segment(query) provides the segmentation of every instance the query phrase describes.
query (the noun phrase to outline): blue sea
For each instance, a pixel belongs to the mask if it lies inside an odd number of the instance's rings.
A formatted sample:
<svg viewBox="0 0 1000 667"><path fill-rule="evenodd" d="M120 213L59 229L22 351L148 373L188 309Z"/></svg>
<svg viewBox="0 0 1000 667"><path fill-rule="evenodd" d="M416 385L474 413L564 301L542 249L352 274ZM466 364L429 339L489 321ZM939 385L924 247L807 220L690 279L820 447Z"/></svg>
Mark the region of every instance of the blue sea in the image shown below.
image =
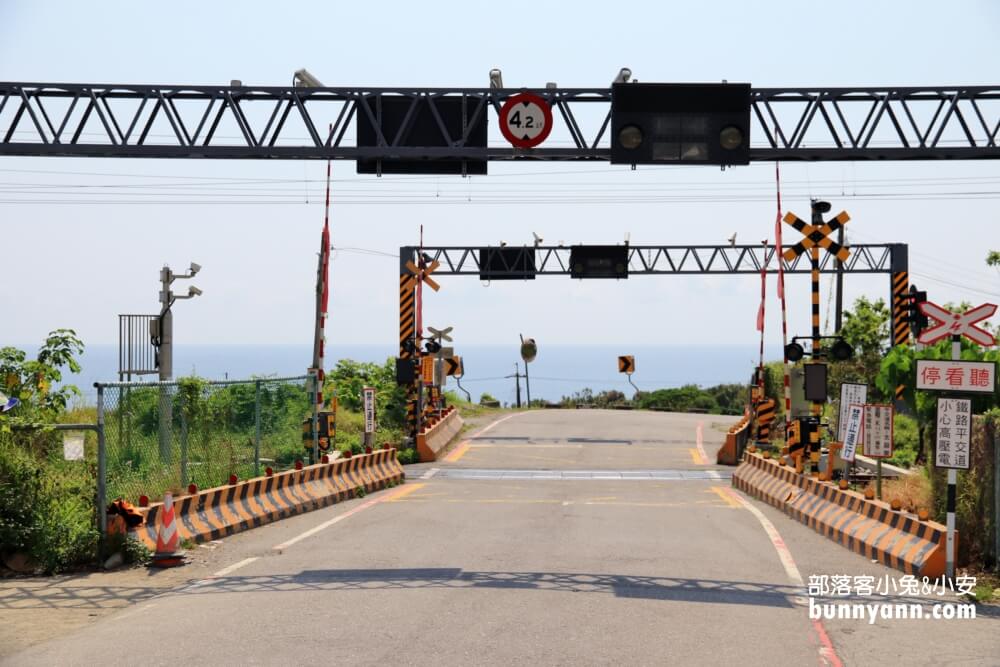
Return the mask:
<svg viewBox="0 0 1000 667"><path fill-rule="evenodd" d="M748 382L759 353L757 345L726 346L672 345L668 346L554 345L539 347L538 357L528 367L531 398L555 401L587 387L596 392L615 388L630 395L634 392L624 375L617 373L617 355L630 354L636 358L636 370L631 379L642 391L692 384L707 386L729 382ZM245 379L254 376L291 376L304 374L311 360L312 345L177 345L174 356L175 376L196 375L210 379ZM485 391L506 404L515 402L515 377L515 365L520 364L522 401L527 394L518 347L498 345L465 345L455 351L463 357L465 373L460 385L477 401ZM64 379L78 386L84 394L85 403L93 404L95 398L94 381L117 381L117 345L90 345L81 359L82 373ZM327 368L332 368L336 359L383 362L397 351L390 345L344 345L327 348ZM767 359L780 359L780 348L766 349ZM450 378L448 389L458 389L457 384Z"/></svg>

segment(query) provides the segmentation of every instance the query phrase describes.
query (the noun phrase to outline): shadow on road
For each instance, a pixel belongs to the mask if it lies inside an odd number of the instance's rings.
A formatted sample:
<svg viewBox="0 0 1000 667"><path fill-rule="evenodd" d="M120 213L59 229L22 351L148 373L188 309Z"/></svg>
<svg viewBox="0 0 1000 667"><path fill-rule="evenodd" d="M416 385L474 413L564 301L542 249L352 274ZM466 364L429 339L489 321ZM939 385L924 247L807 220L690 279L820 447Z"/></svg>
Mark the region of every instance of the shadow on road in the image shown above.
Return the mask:
<svg viewBox="0 0 1000 667"><path fill-rule="evenodd" d="M689 602L751 605L773 607L793 607L795 598L804 592L794 586L763 583L645 576L571 573L466 571L458 568L419 568L415 569L375 569L307 570L296 574L257 576L233 576L214 579L204 585L185 591L194 594L240 592L250 593L270 591L424 589L431 588L464 589L508 589L611 594L617 597Z"/></svg>
<svg viewBox="0 0 1000 667"><path fill-rule="evenodd" d="M55 581L49 580L25 580L24 584L11 584L7 581L0 590L0 610L35 609L51 608L76 609L90 608L95 609L118 608L142 601L167 592L169 588L153 586L131 586L97 585L68 578Z"/></svg>

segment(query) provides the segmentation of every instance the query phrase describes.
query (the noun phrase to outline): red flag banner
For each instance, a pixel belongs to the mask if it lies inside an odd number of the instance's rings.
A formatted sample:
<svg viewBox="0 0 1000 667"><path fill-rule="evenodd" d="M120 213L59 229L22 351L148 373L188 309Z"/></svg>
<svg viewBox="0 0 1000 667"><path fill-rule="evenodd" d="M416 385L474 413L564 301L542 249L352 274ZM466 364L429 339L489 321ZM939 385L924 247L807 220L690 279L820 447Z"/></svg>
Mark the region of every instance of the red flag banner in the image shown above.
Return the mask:
<svg viewBox="0 0 1000 667"><path fill-rule="evenodd" d="M324 317L328 313L329 293L329 274L330 252L330 242L329 225L327 220L324 225L322 236L321 257L321 313Z"/></svg>

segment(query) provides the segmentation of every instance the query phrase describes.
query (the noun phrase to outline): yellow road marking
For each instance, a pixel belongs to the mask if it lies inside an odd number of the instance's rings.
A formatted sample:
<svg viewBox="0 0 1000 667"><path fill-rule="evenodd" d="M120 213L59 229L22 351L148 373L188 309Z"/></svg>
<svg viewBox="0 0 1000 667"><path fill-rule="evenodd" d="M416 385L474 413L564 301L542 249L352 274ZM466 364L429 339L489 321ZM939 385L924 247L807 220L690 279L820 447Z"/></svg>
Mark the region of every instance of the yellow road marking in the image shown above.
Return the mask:
<svg viewBox="0 0 1000 667"><path fill-rule="evenodd" d="M467 441L461 443L458 447L448 454L444 459L444 461L451 462L455 462L462 458L470 449L470 443Z"/></svg>
<svg viewBox="0 0 1000 667"><path fill-rule="evenodd" d="M691 448L688 450L694 464L699 465L709 465L702 457L699 451L695 448Z"/></svg>
<svg viewBox="0 0 1000 667"><path fill-rule="evenodd" d="M512 504L516 505L531 504L559 504L565 506L573 505L637 507L658 508L687 507L698 505L704 505L708 507L730 509L740 507L731 503L721 504L716 500L700 500L680 502L649 502L627 501L603 501L544 499L490 498L471 499L465 498L431 498L424 496L412 496L402 500L394 500L386 502L438 502L454 504Z"/></svg>
<svg viewBox="0 0 1000 667"><path fill-rule="evenodd" d="M403 498L425 487L426 483L408 483L390 496L385 498L382 502L398 502Z"/></svg>
<svg viewBox="0 0 1000 667"><path fill-rule="evenodd" d="M471 444L470 447L478 449L481 448L502 448L506 449L529 448L535 449L538 448L570 448L579 449L584 446L580 444L480 444Z"/></svg>
<svg viewBox="0 0 1000 667"><path fill-rule="evenodd" d="M711 491L715 493L730 506L734 508L740 509L741 507L740 503L729 494L725 488L718 486L711 487Z"/></svg>

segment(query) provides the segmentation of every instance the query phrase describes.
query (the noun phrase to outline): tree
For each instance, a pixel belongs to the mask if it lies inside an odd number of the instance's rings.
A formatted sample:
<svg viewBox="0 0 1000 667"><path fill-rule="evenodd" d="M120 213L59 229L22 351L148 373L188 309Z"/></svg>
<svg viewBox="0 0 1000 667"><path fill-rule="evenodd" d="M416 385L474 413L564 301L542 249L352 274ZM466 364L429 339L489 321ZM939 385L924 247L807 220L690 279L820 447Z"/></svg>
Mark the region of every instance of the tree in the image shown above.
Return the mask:
<svg viewBox="0 0 1000 667"><path fill-rule="evenodd" d="M84 351L84 345L71 329L58 329L49 333L34 360L29 360L25 351L12 347L0 347L0 385L5 393L21 400L21 405L12 413L0 413L0 429L4 429L6 420L37 421L51 421L66 408L71 397L80 395L79 389L73 385L53 386L63 380L62 368L68 368L71 373L78 373L81 369L76 357Z"/></svg>
<svg viewBox="0 0 1000 667"><path fill-rule="evenodd" d="M866 384L873 390L872 400L882 401L892 396L892 392L886 393L876 386L876 381L889 341L890 312L884 300L869 301L866 297L860 297L855 301L853 309L844 312L844 321L839 335L854 348L854 356L851 360L842 362L830 362L830 385L835 396L839 394L839 385L844 382L858 382Z"/></svg>

